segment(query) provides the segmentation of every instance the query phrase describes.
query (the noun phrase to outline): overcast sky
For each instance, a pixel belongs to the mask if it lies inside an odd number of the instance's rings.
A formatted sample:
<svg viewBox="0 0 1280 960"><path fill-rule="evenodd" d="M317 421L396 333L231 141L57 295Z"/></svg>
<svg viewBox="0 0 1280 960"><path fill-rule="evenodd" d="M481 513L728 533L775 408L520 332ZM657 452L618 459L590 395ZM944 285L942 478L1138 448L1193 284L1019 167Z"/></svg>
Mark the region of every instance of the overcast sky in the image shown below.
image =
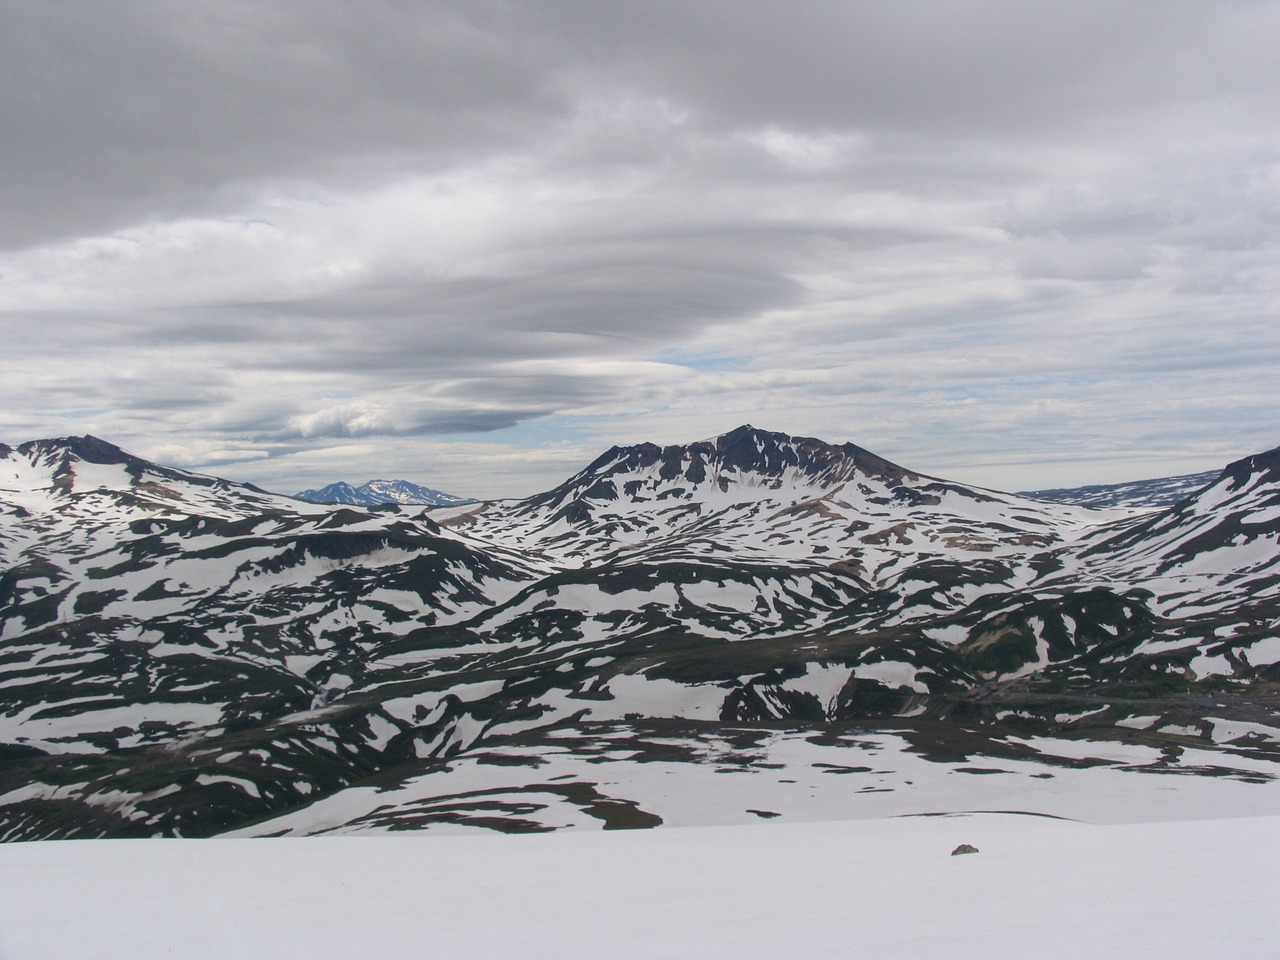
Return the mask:
<svg viewBox="0 0 1280 960"><path fill-rule="evenodd" d="M553 485L616 442L690 443L748 422L767 429L856 443L918 471L1014 490L1204 470L1280 443L1280 3L1260 2L849 2L710 0L635 3L382 0L4 1L0 11L0 440L92 433L153 459L290 492L331 480L400 477L468 496L523 496Z"/></svg>

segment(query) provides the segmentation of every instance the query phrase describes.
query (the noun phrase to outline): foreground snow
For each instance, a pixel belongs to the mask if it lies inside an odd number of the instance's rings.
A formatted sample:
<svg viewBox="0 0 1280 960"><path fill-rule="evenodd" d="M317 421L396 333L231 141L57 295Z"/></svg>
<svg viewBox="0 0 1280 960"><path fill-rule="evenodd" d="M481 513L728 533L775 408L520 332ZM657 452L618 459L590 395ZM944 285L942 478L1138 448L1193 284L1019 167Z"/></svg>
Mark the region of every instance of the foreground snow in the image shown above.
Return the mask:
<svg viewBox="0 0 1280 960"><path fill-rule="evenodd" d="M75 957L296 958L613 958L734 958L800 955L890 958L1094 957L1229 958L1274 957L1280 929L1273 898L1280 887L1280 816L1101 826L1035 816L979 815L519 836L392 836L210 841L79 841L0 845L0 957L10 960ZM977 855L950 856L961 842L979 847Z"/></svg>

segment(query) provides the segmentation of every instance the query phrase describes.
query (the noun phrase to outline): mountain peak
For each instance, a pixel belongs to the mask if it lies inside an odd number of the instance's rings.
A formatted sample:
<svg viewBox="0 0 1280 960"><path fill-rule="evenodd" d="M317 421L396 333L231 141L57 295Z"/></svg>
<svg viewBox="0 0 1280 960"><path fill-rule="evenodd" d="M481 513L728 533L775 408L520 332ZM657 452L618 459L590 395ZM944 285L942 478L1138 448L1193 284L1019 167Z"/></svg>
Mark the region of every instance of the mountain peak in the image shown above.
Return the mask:
<svg viewBox="0 0 1280 960"><path fill-rule="evenodd" d="M264 492L252 484L231 482L223 479L156 464L91 434L26 441L15 448L0 444L0 458L7 459L15 455L26 459L36 471L27 478L32 482L48 484L48 489L65 494L95 490L113 489L117 491L134 490L144 481L179 482L197 487L214 487L224 490L234 487L254 493Z"/></svg>
<svg viewBox="0 0 1280 960"><path fill-rule="evenodd" d="M834 444L819 439L760 429L750 424L744 424L720 436L686 448L694 455L704 454L708 461L739 472L754 472L770 477L778 477L787 472L804 475L823 487L849 480L856 473L897 481L911 474L903 468L852 443Z"/></svg>
<svg viewBox="0 0 1280 960"><path fill-rule="evenodd" d="M651 443L612 448L565 483L527 501L531 508L559 505L582 499L612 501L618 498L665 499L743 494L752 500L766 491L814 491L832 488L856 478L873 479L883 486L896 487L916 475L851 443L836 446L815 438L797 437L744 424L724 434L690 444L661 446Z"/></svg>
<svg viewBox="0 0 1280 960"><path fill-rule="evenodd" d="M16 451L25 456L44 456L73 455L84 462L100 464L113 464L128 463L138 459L117 446L90 434L79 436L35 440L20 444Z"/></svg>
<svg viewBox="0 0 1280 960"><path fill-rule="evenodd" d="M1272 481L1280 480L1280 446L1267 451L1246 457L1228 464L1222 474L1231 477L1236 484L1242 484L1255 475L1261 475Z"/></svg>
<svg viewBox="0 0 1280 960"><path fill-rule="evenodd" d="M437 506L450 506L473 502L473 501L403 480L388 480L374 479L357 487L343 481L332 483L318 489L305 490L295 494L295 499L324 504L342 504L358 506L375 506L389 504Z"/></svg>

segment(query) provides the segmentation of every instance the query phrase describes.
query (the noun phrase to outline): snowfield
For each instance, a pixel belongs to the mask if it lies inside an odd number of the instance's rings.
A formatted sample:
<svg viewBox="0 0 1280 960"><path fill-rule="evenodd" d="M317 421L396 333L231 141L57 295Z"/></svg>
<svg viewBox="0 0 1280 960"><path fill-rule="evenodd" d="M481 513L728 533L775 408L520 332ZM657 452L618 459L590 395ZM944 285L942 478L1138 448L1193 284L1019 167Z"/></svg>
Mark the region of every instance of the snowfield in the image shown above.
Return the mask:
<svg viewBox="0 0 1280 960"><path fill-rule="evenodd" d="M0 956L8 960L184 957L205 960L445 957L652 960L810 956L974 960L998 958L1275 958L1280 934L1274 894L1280 889L1280 816L1101 826L1035 816L981 815L519 836L399 836L256 840L75 841L0 845ZM962 842L978 847L978 854L951 856Z"/></svg>

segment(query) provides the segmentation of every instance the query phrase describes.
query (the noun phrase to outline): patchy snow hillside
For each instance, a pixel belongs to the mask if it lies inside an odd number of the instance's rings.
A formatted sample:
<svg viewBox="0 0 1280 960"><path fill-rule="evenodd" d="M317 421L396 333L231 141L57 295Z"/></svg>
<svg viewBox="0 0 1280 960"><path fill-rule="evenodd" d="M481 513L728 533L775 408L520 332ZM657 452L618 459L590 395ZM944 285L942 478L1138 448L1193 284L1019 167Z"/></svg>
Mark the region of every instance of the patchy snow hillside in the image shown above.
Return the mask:
<svg viewBox="0 0 1280 960"><path fill-rule="evenodd" d="M984 815L519 837L398 837L254 841L108 841L0 846L0 955L9 960L115 957L149 960L180 955L223 960L265 955L280 960L471 958L738 960L805 954L911 960L918 958L1076 960L1080 957L1261 960L1274 957L1280 923L1273 901L1280 884L1280 816L1096 827L1036 816ZM978 853L950 855L964 843Z"/></svg>
<svg viewBox="0 0 1280 960"><path fill-rule="evenodd" d="M524 500L436 507L318 505L148 463L91 436L0 447L0 840L398 829L541 831L565 826L740 822L762 810L786 820L882 814L915 794L919 813L958 809L921 784L977 782L968 768L1000 770L990 783L1026 787L1026 810L1076 817L1069 786L1100 773L1193 800L1202 789L1241 811L1266 811L1280 768L1280 469L1276 450L1234 463L1201 490L1165 509L1094 508L1035 500L919 475L859 448L746 428L691 445L613 448L557 488ZM683 783L710 799L691 820Z"/></svg>

